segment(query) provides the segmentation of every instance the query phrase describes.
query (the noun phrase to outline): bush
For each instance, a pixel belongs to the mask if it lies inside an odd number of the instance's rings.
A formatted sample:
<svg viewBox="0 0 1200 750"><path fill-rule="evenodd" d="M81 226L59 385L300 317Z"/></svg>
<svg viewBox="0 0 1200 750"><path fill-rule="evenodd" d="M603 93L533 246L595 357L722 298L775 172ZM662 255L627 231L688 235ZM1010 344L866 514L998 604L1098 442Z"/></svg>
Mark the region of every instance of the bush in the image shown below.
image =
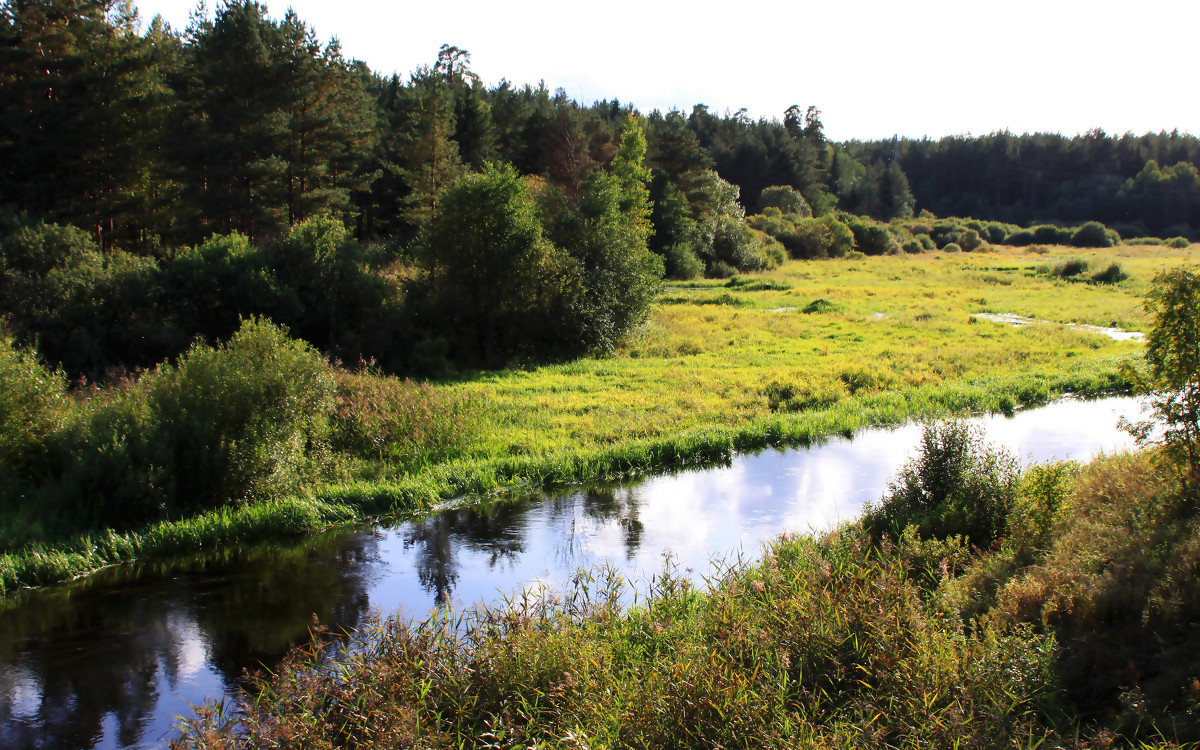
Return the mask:
<svg viewBox="0 0 1200 750"><path fill-rule="evenodd" d="M779 209L782 214L793 215L807 218L813 215L812 209L801 193L789 186L771 186L763 189L760 195L759 202L760 212L765 213L766 208L773 207Z"/></svg>
<svg viewBox="0 0 1200 750"><path fill-rule="evenodd" d="M52 469L44 463L48 440L63 427L70 403L66 391L66 380L60 373L47 369L39 360L35 352L17 347L7 334L0 334L0 485L47 476Z"/></svg>
<svg viewBox="0 0 1200 750"><path fill-rule="evenodd" d="M676 243L667 247L664 252L665 268L665 274L667 278L682 280L696 279L704 272L704 264L697 257L690 245Z"/></svg>
<svg viewBox="0 0 1200 750"><path fill-rule="evenodd" d="M1114 261L1109 263L1105 268L1094 273L1090 278L1093 283L1106 284L1116 284L1128 278L1128 274L1123 269L1119 263Z"/></svg>
<svg viewBox="0 0 1200 750"><path fill-rule="evenodd" d="M1066 279L1075 277L1084 273L1089 269L1089 263L1086 259L1080 258L1069 258L1071 259L1060 260L1052 266L1047 267L1045 272L1051 275Z"/></svg>
<svg viewBox="0 0 1200 750"><path fill-rule="evenodd" d="M920 536L942 539L960 535L973 545L986 549L1004 536L1020 473L1016 458L986 445L981 430L958 420L924 426L919 454L907 463L880 503L869 505L863 515L864 527L874 535L890 534L897 539L908 526L915 526Z"/></svg>
<svg viewBox="0 0 1200 750"><path fill-rule="evenodd" d="M1020 230L1007 235L1004 240L1004 244L1017 247L1026 247L1035 244L1037 241L1033 232L1029 230Z"/></svg>
<svg viewBox="0 0 1200 750"><path fill-rule="evenodd" d="M951 242L945 245L942 249L943 251L951 253L956 253L961 251L961 247L957 243Z"/></svg>
<svg viewBox="0 0 1200 750"><path fill-rule="evenodd" d="M1069 229L1063 228L1053 225L1039 225L1032 228L1034 239L1037 243L1048 244L1069 244L1074 236L1074 232Z"/></svg>
<svg viewBox="0 0 1200 750"><path fill-rule="evenodd" d="M202 510L300 491L315 469L313 459L327 438L328 420L333 408L334 384L324 359L306 344L289 338L283 330L263 320L247 319L229 342L217 348L197 344L174 366L165 366L151 379L146 398L153 417L146 436L156 472L160 472L171 515L192 514Z"/></svg>
<svg viewBox="0 0 1200 750"><path fill-rule="evenodd" d="M1094 221L1083 224L1072 234L1070 242L1074 247L1086 247L1091 248L1112 247L1115 243L1104 225Z"/></svg>
<svg viewBox="0 0 1200 750"><path fill-rule="evenodd" d="M921 248L925 251L936 250L936 244L928 234L917 234L916 239L920 244Z"/></svg>
<svg viewBox="0 0 1200 750"><path fill-rule="evenodd" d="M925 249L920 241L913 239L905 242L902 246L903 252L910 254L919 254L925 252Z"/></svg>
<svg viewBox="0 0 1200 750"><path fill-rule="evenodd" d="M861 217L853 217L847 220L847 225L853 234L856 248L867 255L874 255L893 254L897 252L902 252L900 245L895 235L889 226Z"/></svg>
<svg viewBox="0 0 1200 750"><path fill-rule="evenodd" d="M984 243L980 236L979 232L974 229L967 229L960 233L957 242L962 249L967 252L973 252L982 247Z"/></svg>
<svg viewBox="0 0 1200 750"><path fill-rule="evenodd" d="M1191 242L1186 237L1176 236L1165 241L1165 245L1173 249L1184 249L1190 246Z"/></svg>
<svg viewBox="0 0 1200 750"><path fill-rule="evenodd" d="M1160 424L1143 423L1137 433L1142 441L1156 440L1178 469L1181 481L1196 503L1200 507L1200 269L1192 266L1163 271L1156 275L1144 306L1154 319L1146 340L1146 357L1150 373L1142 388L1154 416ZM1156 427L1162 431L1156 436Z"/></svg>

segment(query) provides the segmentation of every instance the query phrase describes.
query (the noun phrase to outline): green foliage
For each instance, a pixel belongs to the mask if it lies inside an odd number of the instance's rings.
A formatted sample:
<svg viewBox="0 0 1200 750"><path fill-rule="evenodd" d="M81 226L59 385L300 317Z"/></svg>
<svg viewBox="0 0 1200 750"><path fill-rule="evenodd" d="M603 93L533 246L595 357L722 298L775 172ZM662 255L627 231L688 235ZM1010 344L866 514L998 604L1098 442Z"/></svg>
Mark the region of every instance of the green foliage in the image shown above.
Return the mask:
<svg viewBox="0 0 1200 750"><path fill-rule="evenodd" d="M892 228L888 225L876 222L863 217L847 216L844 221L853 234L855 248L867 255L896 254L902 252L901 244Z"/></svg>
<svg viewBox="0 0 1200 750"><path fill-rule="evenodd" d="M881 501L868 507L863 516L864 527L874 535L890 534L897 538L909 525L915 526L922 537L946 538L961 535L972 545L982 548L990 547L1006 534L1008 513L1014 501L1019 474L1017 461L1011 456L987 446L979 430L960 422L952 421L941 424L930 424L923 429L919 454L908 462Z"/></svg>
<svg viewBox="0 0 1200 750"><path fill-rule="evenodd" d="M1087 222L1079 227L1072 235L1070 242L1073 246L1094 248L1111 247L1115 244L1106 227L1098 222Z"/></svg>
<svg viewBox="0 0 1200 750"><path fill-rule="evenodd" d="M1146 310L1154 319L1146 340L1146 360L1149 366L1149 378L1142 389L1162 433L1153 438L1180 468L1182 481L1195 502L1200 502L1200 374L1200 269L1190 266L1159 272L1146 298ZM1150 440L1156 426L1147 422L1137 431L1142 440Z"/></svg>
<svg viewBox="0 0 1200 750"><path fill-rule="evenodd" d="M1192 243L1185 237L1177 236L1166 240L1164 244L1173 249L1183 249L1189 247Z"/></svg>
<svg viewBox="0 0 1200 750"><path fill-rule="evenodd" d="M62 427L70 405L63 376L46 368L39 360L35 352L16 346L10 336L0 333L0 484L7 486L46 477L52 467L45 465L48 443Z"/></svg>
<svg viewBox="0 0 1200 750"><path fill-rule="evenodd" d="M1129 274L1125 272L1120 263L1112 260L1108 265L1092 274L1089 280L1093 283L1104 284L1116 284L1129 278Z"/></svg>
<svg viewBox="0 0 1200 750"><path fill-rule="evenodd" d="M690 245L682 244L673 244L666 248L663 255L665 264L665 277L670 279L687 280L698 278L704 273L704 264L695 254Z"/></svg>
<svg viewBox="0 0 1200 750"><path fill-rule="evenodd" d="M388 620L369 634L369 646L344 655L338 670L319 669L319 644L253 685L254 703L224 717L211 708L189 723L177 747L215 748L254 747L294 742L295 746L454 746L482 741L503 746L682 747L845 747L861 743L865 732L899 746L955 746L1019 747L1047 738L1053 691L1053 641L1025 627L958 632L925 615L919 591L909 580L899 555L874 554L850 533L819 539L787 538L769 548L759 564L731 567L703 591L669 567L651 581L634 608L621 607L631 588L612 571L582 571L561 595L527 596L465 615L447 612L417 626Z"/></svg>
<svg viewBox="0 0 1200 750"><path fill-rule="evenodd" d="M226 504L235 504L302 491L303 482L314 477L313 461L327 438L327 419L333 407L333 383L323 358L306 344L290 339L283 330L264 321L249 319L229 341L216 349L197 344L174 366L162 366L145 393L153 420L147 437L157 470L165 473L162 487L170 501L171 514L188 514Z"/></svg>
<svg viewBox="0 0 1200 750"><path fill-rule="evenodd" d="M578 270L570 257L544 237L536 206L525 184L511 167L489 165L482 173L465 176L445 194L423 240L420 261L426 273L431 306L443 326L473 352L475 360L494 364L520 353L534 353L548 344L555 349L564 346L555 322L562 320L571 298L578 294Z"/></svg>
<svg viewBox="0 0 1200 750"><path fill-rule="evenodd" d="M813 213L811 208L800 192L789 186L770 186L763 189L759 198L759 209L762 213L769 207L777 208L784 214L788 214L806 218L812 217Z"/></svg>
<svg viewBox="0 0 1200 750"><path fill-rule="evenodd" d="M950 242L945 245L941 248L944 252L953 253L961 252L962 248L958 244L954 242Z"/></svg>
<svg viewBox="0 0 1200 750"><path fill-rule="evenodd" d="M337 385L330 440L332 447L397 467L413 467L458 456L481 430L482 405L467 395L438 390L427 384L389 377L376 373L354 374L338 370L334 374Z"/></svg>

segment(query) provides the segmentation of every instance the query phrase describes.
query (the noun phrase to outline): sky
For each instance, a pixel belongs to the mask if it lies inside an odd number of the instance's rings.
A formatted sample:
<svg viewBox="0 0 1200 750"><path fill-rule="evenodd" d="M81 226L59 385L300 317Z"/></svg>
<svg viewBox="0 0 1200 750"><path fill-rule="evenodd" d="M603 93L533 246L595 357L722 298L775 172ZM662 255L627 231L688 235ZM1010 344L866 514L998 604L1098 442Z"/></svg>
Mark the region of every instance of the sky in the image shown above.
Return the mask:
<svg viewBox="0 0 1200 750"><path fill-rule="evenodd" d="M827 137L836 140L984 135L995 131L1081 133L1098 127L1111 134L1174 130L1200 135L1200 104L1194 34L1200 26L1200 3L1195 0L1009 0L1003 3L968 0L750 0L703 3L619 0L598 4L529 0L403 3L380 0L266 0L269 16L278 19L291 7L324 40L339 38L344 56L364 60L376 73L408 75L420 65L432 65L443 42L471 52L471 67L489 87L504 78L515 84L544 82L583 103L616 98L643 111L678 109L686 113L700 102L719 115L745 108L752 118L780 119L791 104L820 108ZM144 23L160 13L177 31L185 29L195 0L134 0ZM221 1L210 0L209 17Z"/></svg>

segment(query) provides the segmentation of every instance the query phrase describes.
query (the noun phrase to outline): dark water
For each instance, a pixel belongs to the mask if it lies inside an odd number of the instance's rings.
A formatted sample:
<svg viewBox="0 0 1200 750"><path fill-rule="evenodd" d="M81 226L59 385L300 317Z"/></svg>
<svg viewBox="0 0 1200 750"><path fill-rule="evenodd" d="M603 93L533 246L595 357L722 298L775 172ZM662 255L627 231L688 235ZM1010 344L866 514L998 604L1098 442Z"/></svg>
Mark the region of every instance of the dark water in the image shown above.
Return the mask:
<svg viewBox="0 0 1200 750"><path fill-rule="evenodd" d="M441 604L467 605L566 580L576 569L607 562L634 579L661 571L666 553L680 566L704 574L714 557L755 556L763 542L783 533L821 530L856 516L864 502L876 499L916 445L921 428L908 426L893 430L873 430L811 448L736 457L728 466L648 478L622 486L585 488L557 495L521 498L483 508L454 509L426 519L385 528L338 529L291 545L264 545L204 559L126 566L105 571L82 582L31 592L4 603L0 615L0 747L147 747L162 744L191 705L230 693L246 669L276 664L289 647L304 642L314 621L336 629L357 627L375 610L419 619ZM1118 418L1139 413L1134 399L1112 398L1099 401L1065 401L1016 415L981 419L991 440L1031 462L1068 457L1082 460L1132 443L1117 427Z"/></svg>

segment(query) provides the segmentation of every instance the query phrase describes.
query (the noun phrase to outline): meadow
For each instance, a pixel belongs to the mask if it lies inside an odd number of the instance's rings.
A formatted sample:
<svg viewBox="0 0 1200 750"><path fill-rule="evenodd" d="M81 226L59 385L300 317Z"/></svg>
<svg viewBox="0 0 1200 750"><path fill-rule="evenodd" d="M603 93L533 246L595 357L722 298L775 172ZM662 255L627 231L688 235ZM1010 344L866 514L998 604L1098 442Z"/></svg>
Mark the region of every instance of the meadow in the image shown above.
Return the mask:
<svg viewBox="0 0 1200 750"><path fill-rule="evenodd" d="M637 474L679 465L723 460L735 451L805 443L827 435L922 417L1009 410L1064 394L1127 390L1141 345L1055 324L1016 328L971 317L977 313L1011 313L1046 321L1145 329L1143 295L1157 270L1195 260L1195 249L1126 245L1097 251L1039 246L968 253L934 253L789 262L775 270L723 280L668 282L648 323L610 356L468 373L440 382L414 383L368 371L352 372L328 365L333 401L323 428L305 427L300 439L321 447L312 466L249 502L128 528L94 527L65 533L48 530L44 519L17 518L5 527L26 532L9 540L0 567L2 589L61 581L121 560L302 533L357 517L413 512L458 498ZM117 390L90 394L75 410L91 411L90 424L142 419L152 426L168 424L161 419L122 416L128 408ZM1076 258L1099 270L1117 262L1126 278L1114 283L1091 282L1086 275L1066 279L1054 269ZM286 456L295 452L292 436L277 441Z"/></svg>

